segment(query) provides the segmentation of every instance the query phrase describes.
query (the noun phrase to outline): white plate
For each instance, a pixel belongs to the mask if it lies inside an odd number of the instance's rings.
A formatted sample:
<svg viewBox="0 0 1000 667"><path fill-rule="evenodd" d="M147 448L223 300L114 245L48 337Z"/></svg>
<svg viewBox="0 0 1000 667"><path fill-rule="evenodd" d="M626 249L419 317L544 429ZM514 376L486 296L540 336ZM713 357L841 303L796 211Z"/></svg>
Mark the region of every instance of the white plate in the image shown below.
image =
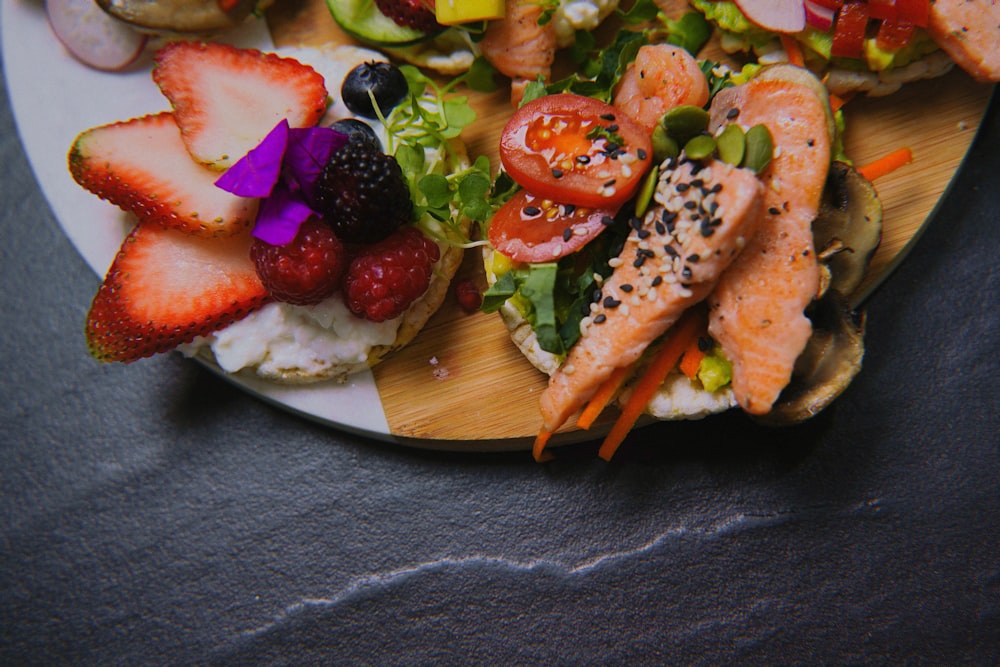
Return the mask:
<svg viewBox="0 0 1000 667"><path fill-rule="evenodd" d="M150 77L151 62L148 55L126 73L103 73L80 64L63 48L50 29L41 2L34 0L2 0L0 19L6 83L20 137L37 180L64 232L97 275L102 276L110 265L129 226L128 217L116 207L101 200L77 185L67 169L67 153L77 134L95 126L169 109L168 103ZM296 413L336 427L386 439L393 439L372 374L366 371L352 376L347 383L326 382L307 386L282 386L253 379L220 374L253 394ZM239 46L269 49L273 46L264 21L256 21L220 39Z"/></svg>

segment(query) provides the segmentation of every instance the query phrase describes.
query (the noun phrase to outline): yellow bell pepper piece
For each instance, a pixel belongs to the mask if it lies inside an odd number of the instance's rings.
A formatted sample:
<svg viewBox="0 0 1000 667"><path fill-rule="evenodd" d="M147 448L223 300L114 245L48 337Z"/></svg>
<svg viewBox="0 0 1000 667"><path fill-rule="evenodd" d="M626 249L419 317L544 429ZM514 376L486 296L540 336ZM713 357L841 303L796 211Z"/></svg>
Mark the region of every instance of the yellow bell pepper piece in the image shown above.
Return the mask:
<svg viewBox="0 0 1000 667"><path fill-rule="evenodd" d="M453 25L483 20L499 19L505 17L505 0L435 0L435 12L438 23L445 25Z"/></svg>

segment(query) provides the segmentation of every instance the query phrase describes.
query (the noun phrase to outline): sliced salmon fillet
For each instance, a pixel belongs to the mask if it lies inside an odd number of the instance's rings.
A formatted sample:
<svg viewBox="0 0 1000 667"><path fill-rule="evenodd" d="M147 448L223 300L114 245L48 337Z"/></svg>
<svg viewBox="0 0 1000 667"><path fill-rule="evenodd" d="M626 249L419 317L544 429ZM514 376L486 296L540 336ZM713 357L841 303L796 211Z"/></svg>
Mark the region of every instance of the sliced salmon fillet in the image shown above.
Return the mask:
<svg viewBox="0 0 1000 667"><path fill-rule="evenodd" d="M696 60L683 48L669 44L644 45L639 49L633 62L629 64L615 92L613 104L652 132L661 118L668 110L681 105L689 104L701 107L708 101L709 93L707 81Z"/></svg>
<svg viewBox="0 0 1000 667"><path fill-rule="evenodd" d="M747 84L722 90L711 103L712 127L735 121L746 129L757 124L766 124L773 138L775 154L769 168L762 176L765 186L763 221L742 254L724 273L709 300L709 330L733 365L732 389L741 408L752 414L766 414L791 378L793 367L813 331L804 311L819 289L819 270L814 250L811 223L816 216L831 160L826 101L808 86L783 80L751 80Z"/></svg>
<svg viewBox="0 0 1000 667"><path fill-rule="evenodd" d="M550 78L557 45L557 36L554 25L550 21L543 25L538 22L543 10L542 4L529 0L505 0L505 18L489 22L485 35L479 44L483 56L500 72L514 81L513 97L519 100L523 90L523 83L541 78L546 81Z"/></svg>
<svg viewBox="0 0 1000 667"><path fill-rule="evenodd" d="M637 218L620 254L612 263L615 270L602 287L600 298L591 305L591 314L583 320L581 338L571 349L564 363L552 374L540 400L544 431L553 432L585 404L616 368L628 366L637 361L648 346L669 329L685 310L707 297L721 273L733 261L757 227L762 214L763 185L753 172L715 160L704 163L683 160L662 170L653 206L641 220Z"/></svg>
<svg viewBox="0 0 1000 667"><path fill-rule="evenodd" d="M949 54L956 63L978 80L986 82L1000 82L1000 3L995 0L936 0L930 4L927 30L941 48Z"/></svg>

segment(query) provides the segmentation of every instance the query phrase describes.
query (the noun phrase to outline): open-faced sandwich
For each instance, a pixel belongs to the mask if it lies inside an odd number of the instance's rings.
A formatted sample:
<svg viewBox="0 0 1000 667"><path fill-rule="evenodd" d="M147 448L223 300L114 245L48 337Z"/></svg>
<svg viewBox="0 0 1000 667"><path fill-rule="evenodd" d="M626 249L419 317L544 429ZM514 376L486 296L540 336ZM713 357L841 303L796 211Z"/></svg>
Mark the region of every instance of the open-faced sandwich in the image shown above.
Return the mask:
<svg viewBox="0 0 1000 667"><path fill-rule="evenodd" d="M429 0L354 0L350 1L328 0L329 9L340 26L353 37L384 50L400 59L447 74L456 74L467 71L478 61L486 62L503 75L511 79L513 101L518 101L527 82L550 79L557 50L573 46L581 35L587 36L618 8L619 0L556 0L537 2L518 0L447 0L435 3Z"/></svg>
<svg viewBox="0 0 1000 667"><path fill-rule="evenodd" d="M940 76L957 64L979 81L1000 81L1000 4L992 0L689 0L719 29L721 48L731 53L753 54L761 63L791 62L808 68L822 78L830 91L842 96L857 92L873 95L891 94L909 81ZM656 0L667 10L681 0Z"/></svg>
<svg viewBox="0 0 1000 667"><path fill-rule="evenodd" d="M602 98L537 89L507 123L500 143L502 204L489 223L485 265L489 283L484 310L500 310L516 344L550 378L540 400L542 423L534 454L542 460L548 438L578 412L577 427L588 428L607 405L617 403L622 411L600 453L609 458L641 413L661 419L697 418L736 407L772 423L799 422L822 409L847 386L861 366L863 318L847 304L880 240L881 208L872 185L837 158L837 128L824 85L806 69L786 64L757 69L751 78L694 59L686 50L669 43L642 44Z"/></svg>
<svg viewBox="0 0 1000 667"><path fill-rule="evenodd" d="M460 262L475 204L464 206L458 190L475 200L489 188L488 164L470 164L458 134L475 117L462 97L451 97L413 68L396 68L374 52L353 47L284 50L280 55L210 43L177 41L157 52L152 75L172 109L90 129L78 135L69 152L69 169L79 184L128 212L133 224L93 301L85 328L91 353L100 360L128 362L176 348L211 359L227 372L253 372L269 380L301 382L342 377L373 365L413 338L441 303Z"/></svg>

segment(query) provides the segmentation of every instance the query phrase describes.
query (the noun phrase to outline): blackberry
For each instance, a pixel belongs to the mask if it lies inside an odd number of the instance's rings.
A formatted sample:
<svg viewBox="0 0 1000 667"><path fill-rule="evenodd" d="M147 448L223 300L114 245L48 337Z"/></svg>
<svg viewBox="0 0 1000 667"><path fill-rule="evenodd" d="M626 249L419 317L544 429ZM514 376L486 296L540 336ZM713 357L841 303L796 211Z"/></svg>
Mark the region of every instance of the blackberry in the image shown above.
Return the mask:
<svg viewBox="0 0 1000 667"><path fill-rule="evenodd" d="M362 121L355 118L344 118L331 123L330 128L339 132L347 136L349 142L358 141L370 142L375 149L381 149L381 143L377 135L370 125Z"/></svg>
<svg viewBox="0 0 1000 667"><path fill-rule="evenodd" d="M353 140L332 155L316 184L313 205L343 242L353 244L370 244L380 241L411 220L413 208L407 183L395 158L382 152L379 148L364 140Z"/></svg>

